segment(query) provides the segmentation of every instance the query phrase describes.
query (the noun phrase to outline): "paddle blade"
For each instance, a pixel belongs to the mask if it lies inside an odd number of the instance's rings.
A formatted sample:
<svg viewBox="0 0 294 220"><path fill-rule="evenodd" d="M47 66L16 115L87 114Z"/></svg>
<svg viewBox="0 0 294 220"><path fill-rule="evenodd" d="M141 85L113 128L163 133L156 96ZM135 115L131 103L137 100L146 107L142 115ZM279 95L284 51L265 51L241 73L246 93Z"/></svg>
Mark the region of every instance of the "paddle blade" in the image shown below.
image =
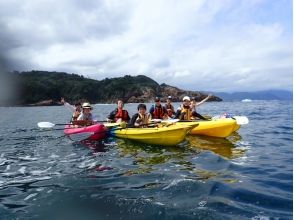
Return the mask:
<svg viewBox="0 0 294 220"><path fill-rule="evenodd" d="M37 124L39 128L51 128L55 126L56 125L50 122L40 122Z"/></svg>
<svg viewBox="0 0 294 220"><path fill-rule="evenodd" d="M249 119L245 116L234 116L233 119L235 119L238 125L244 125L249 123Z"/></svg>

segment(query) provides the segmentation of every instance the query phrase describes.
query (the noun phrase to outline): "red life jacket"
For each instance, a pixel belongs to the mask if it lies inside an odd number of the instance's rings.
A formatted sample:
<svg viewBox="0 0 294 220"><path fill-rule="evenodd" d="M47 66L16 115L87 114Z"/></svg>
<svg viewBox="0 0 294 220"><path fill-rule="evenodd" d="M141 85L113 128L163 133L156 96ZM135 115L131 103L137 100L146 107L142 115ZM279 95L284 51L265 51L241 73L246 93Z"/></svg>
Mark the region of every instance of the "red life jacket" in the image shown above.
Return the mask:
<svg viewBox="0 0 294 220"><path fill-rule="evenodd" d="M163 107L162 106L156 107L158 106L154 106L154 110L152 114L152 117L155 119L163 119L164 114L163 109Z"/></svg>
<svg viewBox="0 0 294 220"><path fill-rule="evenodd" d="M114 118L116 122L119 118L120 119L123 121L127 121L128 119L128 113L127 111L120 108L119 109L118 107L117 112Z"/></svg>
<svg viewBox="0 0 294 220"><path fill-rule="evenodd" d="M170 104L166 103L165 106L167 110L167 113L169 117L172 117L174 111L174 107Z"/></svg>

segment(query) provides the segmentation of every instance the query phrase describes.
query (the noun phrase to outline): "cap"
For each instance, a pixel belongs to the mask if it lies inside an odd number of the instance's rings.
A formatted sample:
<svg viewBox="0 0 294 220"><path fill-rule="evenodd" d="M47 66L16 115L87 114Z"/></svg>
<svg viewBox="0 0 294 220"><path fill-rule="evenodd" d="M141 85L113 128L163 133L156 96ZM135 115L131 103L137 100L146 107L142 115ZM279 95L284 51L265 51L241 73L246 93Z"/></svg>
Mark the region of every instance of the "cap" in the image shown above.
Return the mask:
<svg viewBox="0 0 294 220"><path fill-rule="evenodd" d="M160 98L159 97L155 97L155 102L160 101Z"/></svg>
<svg viewBox="0 0 294 220"><path fill-rule="evenodd" d="M183 101L187 100L190 101L190 97L188 96L184 96L183 99Z"/></svg>
<svg viewBox="0 0 294 220"><path fill-rule="evenodd" d="M92 108L90 104L90 103L85 102L84 104L83 102L82 108L88 108L92 109Z"/></svg>
<svg viewBox="0 0 294 220"><path fill-rule="evenodd" d="M170 96L166 97L169 99L172 99L172 97Z"/></svg>

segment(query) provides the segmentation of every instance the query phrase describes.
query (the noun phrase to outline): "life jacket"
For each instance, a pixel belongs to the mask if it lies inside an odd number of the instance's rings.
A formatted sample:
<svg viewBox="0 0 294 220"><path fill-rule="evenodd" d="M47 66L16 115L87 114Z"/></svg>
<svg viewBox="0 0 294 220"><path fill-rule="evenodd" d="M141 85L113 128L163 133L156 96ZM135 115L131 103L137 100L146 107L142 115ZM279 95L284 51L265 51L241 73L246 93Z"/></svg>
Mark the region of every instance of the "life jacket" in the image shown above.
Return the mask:
<svg viewBox="0 0 294 220"><path fill-rule="evenodd" d="M167 110L167 113L169 117L172 117L174 111L174 107L170 104L167 104L166 102L165 106Z"/></svg>
<svg viewBox="0 0 294 220"><path fill-rule="evenodd" d="M191 120L192 118L192 111L190 107L191 106L185 106L181 105L181 116L180 120Z"/></svg>
<svg viewBox="0 0 294 220"><path fill-rule="evenodd" d="M123 121L128 121L129 117L128 118L128 113L127 111L120 108L117 108L117 111L115 115L114 119L116 122L119 118L120 119Z"/></svg>
<svg viewBox="0 0 294 220"><path fill-rule="evenodd" d="M164 108L160 105L161 106L156 107L158 106L154 106L154 111L152 113L152 118L157 119L163 119L164 114L163 109Z"/></svg>
<svg viewBox="0 0 294 220"><path fill-rule="evenodd" d="M84 126L88 126L93 124L93 121L87 120L77 120L72 122L73 125Z"/></svg>
<svg viewBox="0 0 294 220"><path fill-rule="evenodd" d="M149 122L150 115L148 114L140 115L139 113L138 116L136 120L136 122L139 124L143 124L144 125L139 127L147 127L147 126ZM138 123L137 121L141 121L141 123Z"/></svg>

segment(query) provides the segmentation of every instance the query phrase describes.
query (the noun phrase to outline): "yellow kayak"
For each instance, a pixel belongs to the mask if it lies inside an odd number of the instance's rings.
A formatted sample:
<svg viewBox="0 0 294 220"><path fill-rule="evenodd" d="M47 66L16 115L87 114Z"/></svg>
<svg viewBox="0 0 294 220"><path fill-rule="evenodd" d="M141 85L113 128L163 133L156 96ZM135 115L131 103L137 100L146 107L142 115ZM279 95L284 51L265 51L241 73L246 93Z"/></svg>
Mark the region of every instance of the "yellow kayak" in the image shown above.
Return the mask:
<svg viewBox="0 0 294 220"><path fill-rule="evenodd" d="M195 135L202 135L214 137L220 137L224 138L230 136L233 132L239 130L240 126L241 125L237 124L236 120L232 118L221 118L217 119L204 121L197 121L200 125L194 128L190 131L190 134ZM184 125L186 124L195 123L193 122L182 122L180 121L176 123Z"/></svg>
<svg viewBox="0 0 294 220"><path fill-rule="evenodd" d="M137 128L124 128L118 127L110 129L111 134L116 137L128 139L136 141L143 143L155 145L161 145L165 146L176 145L184 140L187 133L188 132L195 127L198 126L198 122L191 122L188 124L173 124L166 126L159 127Z"/></svg>

